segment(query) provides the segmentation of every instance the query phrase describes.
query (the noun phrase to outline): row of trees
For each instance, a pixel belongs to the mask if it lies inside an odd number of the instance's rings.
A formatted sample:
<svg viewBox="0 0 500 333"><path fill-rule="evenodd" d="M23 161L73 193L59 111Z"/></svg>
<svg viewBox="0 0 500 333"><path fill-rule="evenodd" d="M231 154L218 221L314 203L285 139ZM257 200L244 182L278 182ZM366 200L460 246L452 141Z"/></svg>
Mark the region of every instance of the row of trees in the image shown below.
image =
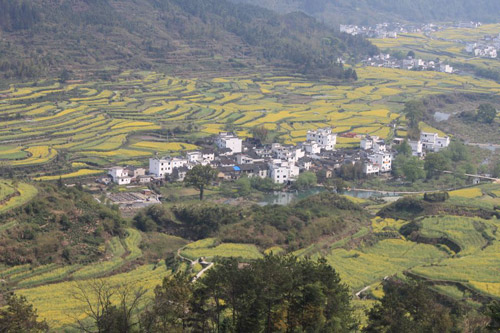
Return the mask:
<svg viewBox="0 0 500 333"><path fill-rule="evenodd" d="M114 285L102 279L93 280L75 285L74 300L84 304L86 319L76 318L75 328L82 332L115 333L204 332L331 332L400 333L497 332L500 328L500 301L493 301L480 313L462 303L435 293L422 282L389 278L383 282L384 296L367 312L368 320L362 329L351 303L351 296L347 286L342 283L337 272L322 259L315 261L288 256L275 256L271 255L243 265L233 258L223 260L196 281L186 272L179 272L165 279L154 290L154 298L148 299L146 289L135 287L131 284ZM47 323L39 319L35 311L25 298L9 295L6 307L0 309L0 332L40 333L49 331Z"/></svg>
<svg viewBox="0 0 500 333"><path fill-rule="evenodd" d="M36 10L33 6L31 1L19 0L0 0L0 29L8 31L12 31L31 28L35 24L40 20L39 16Z"/></svg>
<svg viewBox="0 0 500 333"><path fill-rule="evenodd" d="M362 208L346 198L329 192L324 192L285 206L271 205L265 206L237 207L212 203L180 203L172 206L162 205L151 206L140 212L134 218L134 224L139 230L147 232L159 231L194 240L210 237L217 237L225 242L242 243L250 243L265 248L277 245L291 249L298 249L309 245L322 237L339 237L347 230L357 230L360 226L368 221L368 217Z"/></svg>
<svg viewBox="0 0 500 333"><path fill-rule="evenodd" d="M476 111L468 112L462 112L459 116L465 120L479 122L481 123L490 124L494 123L495 117L496 119L497 112L496 108L491 104L487 103L482 103L484 104L480 104Z"/></svg>

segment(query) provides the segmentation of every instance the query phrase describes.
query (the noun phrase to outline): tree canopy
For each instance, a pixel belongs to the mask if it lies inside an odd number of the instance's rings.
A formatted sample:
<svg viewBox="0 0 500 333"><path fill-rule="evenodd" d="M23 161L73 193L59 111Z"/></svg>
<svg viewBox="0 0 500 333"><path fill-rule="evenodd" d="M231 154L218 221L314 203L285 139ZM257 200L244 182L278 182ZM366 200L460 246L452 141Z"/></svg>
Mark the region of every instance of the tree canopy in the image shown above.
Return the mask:
<svg viewBox="0 0 500 333"><path fill-rule="evenodd" d="M494 120L496 116L497 112L496 108L493 105L489 104L482 104L478 107L477 112L477 117L478 121L489 124L493 123Z"/></svg>
<svg viewBox="0 0 500 333"><path fill-rule="evenodd" d="M38 316L36 311L31 304L28 303L25 297L21 296L9 295L7 298L7 306L3 308L0 308L0 332L11 333L16 333L20 332L29 333L40 333L48 331L49 327L46 322L38 320Z"/></svg>
<svg viewBox="0 0 500 333"><path fill-rule="evenodd" d="M422 282L408 281L389 280L384 282L384 295L380 302L371 309L368 314L369 318L368 325L364 328L363 332L368 333L376 332L395 333L403 332L408 333L442 333L451 332L455 327L449 309L438 302L436 297Z"/></svg>
<svg viewBox="0 0 500 333"><path fill-rule="evenodd" d="M211 183L215 178L216 174L216 170L209 165L202 165L198 164L191 169L186 174L184 181L187 185L195 187L199 190L199 195L200 201L203 200L204 192L205 187Z"/></svg>
<svg viewBox="0 0 500 333"><path fill-rule="evenodd" d="M150 328L149 332L182 331L186 332L199 331L210 327L213 331L222 332L349 332L357 326L350 303L350 296L347 286L341 283L338 273L323 260L313 261L305 259L301 261L292 256L269 256L241 266L235 259L227 259L220 262L193 284L186 275L181 273L165 279L162 285L156 288L154 300L143 320L143 326Z"/></svg>

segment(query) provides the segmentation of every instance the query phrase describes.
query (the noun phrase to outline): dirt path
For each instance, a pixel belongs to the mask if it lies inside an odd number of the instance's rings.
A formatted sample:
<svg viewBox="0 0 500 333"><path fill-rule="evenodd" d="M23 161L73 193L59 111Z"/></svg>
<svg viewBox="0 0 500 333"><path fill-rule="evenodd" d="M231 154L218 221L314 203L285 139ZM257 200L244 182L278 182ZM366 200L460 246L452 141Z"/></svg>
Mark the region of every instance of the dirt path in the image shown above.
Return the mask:
<svg viewBox="0 0 500 333"><path fill-rule="evenodd" d="M201 278L205 272L214 266L214 262L209 262L204 259L202 260L198 259L194 261L186 257L182 256L181 251L186 247L182 247L177 250L177 254L181 259L189 262L191 266L193 266L197 263L199 263L205 267L193 277L192 282L194 282Z"/></svg>

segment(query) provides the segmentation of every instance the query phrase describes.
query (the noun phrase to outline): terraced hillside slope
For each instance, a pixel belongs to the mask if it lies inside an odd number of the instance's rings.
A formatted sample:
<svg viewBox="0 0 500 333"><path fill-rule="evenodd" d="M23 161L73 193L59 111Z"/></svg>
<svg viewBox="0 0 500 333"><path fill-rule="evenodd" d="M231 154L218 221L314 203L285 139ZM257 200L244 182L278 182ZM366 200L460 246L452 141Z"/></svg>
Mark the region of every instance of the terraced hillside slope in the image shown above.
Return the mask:
<svg viewBox="0 0 500 333"><path fill-rule="evenodd" d="M490 184L452 192L449 199L443 202L426 201L422 196L410 197L386 206L369 220L367 213L381 204L367 200L357 200L361 205L350 203L347 199L326 193L308 198L291 207L264 207L252 216L243 211L244 222L234 218L240 208L208 205L202 207L193 202L193 216L183 216L182 209L190 203L175 207L167 204L162 208L156 206L154 214L158 229L143 232L130 227L125 228L123 235L110 237L99 247L107 255L99 261L89 264L82 262L52 262L0 267L0 277L18 294L26 296L49 322L52 328L60 329L74 323L74 317L83 318L84 304L75 300L71 295L77 284L99 277L113 285L133 283L148 289L147 298L152 297L154 286L174 271L186 271L195 276L204 266L197 260L202 256L204 265L218 262L228 257L236 257L241 262L249 262L270 253L277 254L291 253L300 257L325 258L349 287L357 306L370 307L383 296L381 285L385 277L406 275L423 279L437 292L476 308L492 299L500 299L500 279L496 268L500 265L498 232L500 212L499 185ZM199 224L185 221L205 219L207 224L218 220L222 226L205 235L209 237L192 242L160 232L169 226L165 219L175 216L185 229L168 231L192 235L201 230ZM327 200L333 200L342 217L350 214L351 219L346 228L331 213L335 211L318 204ZM302 237L323 232L312 244L297 237L293 237L294 232ZM256 237L236 239L239 235L244 235L245 228L255 231ZM301 231L290 228L283 231L279 228L288 224L297 226L302 225ZM277 236L264 238L258 235L259 230L268 230L267 235ZM271 221L272 225L261 225L258 219ZM272 218L265 214L270 211L276 211ZM333 230L326 227L336 225L341 228ZM300 207L308 210L300 216ZM178 210L173 216L169 209ZM166 215L157 214L163 210ZM359 220L352 219L357 214Z"/></svg>
<svg viewBox="0 0 500 333"><path fill-rule="evenodd" d="M246 2L285 13L296 11L302 11L311 15L332 26L336 27L343 23L368 25L376 23L401 21L416 22L457 21L470 21L495 22L499 20L500 3L493 0L478 0L474 1L464 0L418 0L412 1L408 0L402 1L388 0L280 0L233 0L237 2Z"/></svg>
<svg viewBox="0 0 500 333"><path fill-rule="evenodd" d="M79 0L26 0L22 1L0 1L0 30L2 34L0 41L0 72L4 77L21 78L60 74L63 78L107 74L99 72L126 69L152 69L191 76L224 72L261 71L263 65L316 75L345 79L346 73L337 63L337 58L355 59L366 54L376 52L376 48L364 39L338 33L317 22L311 17L298 13L282 16L265 9L249 5L236 5L225 0L124 0L120 1L104 0L89 1Z"/></svg>
<svg viewBox="0 0 500 333"><path fill-rule="evenodd" d="M444 94L456 92L494 96L500 94L500 85L492 81L476 79L472 77L433 72L420 72L368 67L358 67L361 80L355 85L337 85L325 80L315 82L303 77L260 75L249 75L240 77L205 79L183 79L150 72L123 72L112 82L65 83L42 81L12 86L0 91L1 98L0 109L3 121L0 127L0 160L3 171L22 168L38 180L50 180L97 175L104 172L104 168L116 163L123 163L145 165L148 158L156 152L163 154L195 149L200 138L215 134L225 129L236 130L242 137L249 136L254 127L263 126L277 133L289 144L304 141L307 130L330 125L339 134L338 147L356 147L361 139L344 134L348 133L377 135L386 139L407 134L403 131L394 129L391 124L405 121L400 112L405 101L434 94ZM424 130L434 130L423 125Z"/></svg>

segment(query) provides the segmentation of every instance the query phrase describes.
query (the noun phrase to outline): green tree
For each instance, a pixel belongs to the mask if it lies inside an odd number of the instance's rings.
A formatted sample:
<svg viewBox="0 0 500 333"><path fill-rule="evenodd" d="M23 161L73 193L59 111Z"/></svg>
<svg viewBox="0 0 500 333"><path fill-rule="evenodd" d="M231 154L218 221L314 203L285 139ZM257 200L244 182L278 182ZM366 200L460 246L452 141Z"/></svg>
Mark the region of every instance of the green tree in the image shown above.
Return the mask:
<svg viewBox="0 0 500 333"><path fill-rule="evenodd" d="M425 112L425 108L424 104L420 101L409 101L405 103L405 107L402 112L405 114L408 124L408 137L411 139L418 140L420 135L419 124L423 117Z"/></svg>
<svg viewBox="0 0 500 333"><path fill-rule="evenodd" d="M405 140L399 145L398 145L395 147L399 154L407 156L411 156L412 152L412 149L407 140Z"/></svg>
<svg viewBox="0 0 500 333"><path fill-rule="evenodd" d="M463 143L456 141L452 141L445 151L444 151L447 156L454 162L466 161L470 160L470 154L467 148Z"/></svg>
<svg viewBox="0 0 500 333"><path fill-rule="evenodd" d="M427 178L430 179L438 176L443 172L441 171L449 170L450 166L450 160L442 153L428 153L425 159L424 168Z"/></svg>
<svg viewBox="0 0 500 333"><path fill-rule="evenodd" d="M497 162L493 168L492 173L493 177L498 178L500 178L500 162Z"/></svg>
<svg viewBox="0 0 500 333"><path fill-rule="evenodd" d="M259 125L261 126L256 126L252 128L252 137L257 140L263 144L269 143L268 141L270 138L270 133L268 129L263 125Z"/></svg>
<svg viewBox="0 0 500 333"><path fill-rule="evenodd" d="M43 321L39 321L36 311L31 304L30 305L24 296L9 295L7 298L7 306L3 308L0 308L0 332L11 333L16 333L21 332L30 333L47 332L49 331L49 327L45 320Z"/></svg>
<svg viewBox="0 0 500 333"><path fill-rule="evenodd" d="M350 332L358 326L353 317L348 287L341 283L339 276L324 260L312 261L308 259L300 260L292 256L275 256L271 255L251 262L242 267L236 258L222 259L201 278L191 283L186 273L178 273L172 277L165 278L162 285L155 289L155 298L142 317L142 329L147 332L200 332L204 331L217 332Z"/></svg>
<svg viewBox="0 0 500 333"><path fill-rule="evenodd" d="M245 197L251 194L252 189L251 185L251 181L248 177L244 176L245 177L242 177L235 182L237 190L238 195L242 197Z"/></svg>
<svg viewBox="0 0 500 333"><path fill-rule="evenodd" d="M59 81L60 83L64 83L70 79L70 72L66 69L64 69L61 74L60 77Z"/></svg>
<svg viewBox="0 0 500 333"><path fill-rule="evenodd" d="M363 332L371 332L397 333L401 332L410 333L441 333L452 332L456 327L452 320L449 309L440 304L435 296L422 282L389 280L384 282L384 296L379 303L374 306L368 313L368 324L363 330Z"/></svg>
<svg viewBox="0 0 500 333"><path fill-rule="evenodd" d="M205 187L211 183L215 178L216 174L216 170L209 165L197 165L190 169L186 174L184 181L187 185L195 187L199 190L199 195L200 201L203 200L204 192Z"/></svg>
<svg viewBox="0 0 500 333"><path fill-rule="evenodd" d="M493 301L492 303L488 305L488 308L487 313L490 318L490 322L487 328L492 331L496 332L500 331L500 301Z"/></svg>
<svg viewBox="0 0 500 333"><path fill-rule="evenodd" d="M407 180L411 182L415 182L416 180L423 179L426 175L426 174L423 167L424 165L423 160L422 162L419 158L412 156L405 160L401 168L402 173Z"/></svg>
<svg viewBox="0 0 500 333"><path fill-rule="evenodd" d="M204 304L211 307L208 311L216 328L226 321L231 330L238 332L275 332L279 331L296 332L348 332L358 324L353 320L349 294L347 287L341 283L338 274L324 261L299 260L292 256L268 256L251 263L243 268L238 268L238 262L234 259L226 260L207 272L200 282L200 287L209 298ZM224 318L225 313L229 314Z"/></svg>
<svg viewBox="0 0 500 333"><path fill-rule="evenodd" d="M489 124L493 123L497 113L496 109L493 105L489 104L482 104L478 107L477 112L477 117L478 121Z"/></svg>
<svg viewBox="0 0 500 333"><path fill-rule="evenodd" d="M146 309L141 316L141 327L144 332L183 332L188 325L188 321L191 315L191 302L193 298L193 287L188 273L184 272L179 272L170 277L165 277L162 284L156 287L154 292L155 296L152 302Z"/></svg>
<svg viewBox="0 0 500 333"><path fill-rule="evenodd" d="M317 183L317 178L316 174L312 172L307 171L302 173L301 173L293 185L296 189L301 190L310 189L308 188L314 187Z"/></svg>

